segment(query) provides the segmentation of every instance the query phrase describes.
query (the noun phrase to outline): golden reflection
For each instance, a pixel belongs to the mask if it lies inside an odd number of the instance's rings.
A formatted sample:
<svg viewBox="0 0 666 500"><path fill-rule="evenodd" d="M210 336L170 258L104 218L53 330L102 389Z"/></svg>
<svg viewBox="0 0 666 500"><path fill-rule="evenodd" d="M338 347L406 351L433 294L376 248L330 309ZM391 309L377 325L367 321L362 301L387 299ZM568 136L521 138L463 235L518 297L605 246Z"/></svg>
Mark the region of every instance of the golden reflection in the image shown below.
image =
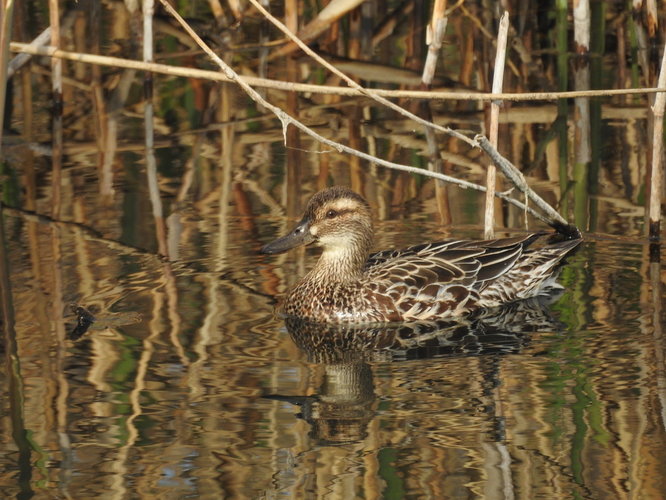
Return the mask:
<svg viewBox="0 0 666 500"><path fill-rule="evenodd" d="M401 247L419 241L480 236L481 195L353 159L288 129L286 146L282 126L231 85L154 74L154 113L146 115L140 71L64 62L62 131L52 126L50 60L36 57L15 71L1 160L3 300L11 299L15 321L2 313L5 369L0 378L0 497L50 498L462 498L662 498L666 432L663 330L664 251L643 241L650 109L647 97L603 97L576 111L573 101L508 103L500 111L500 150L522 168L531 186L567 217L591 228L584 246L560 275L565 293L550 304L524 303L454 322L345 331L273 318L274 299L311 267L316 257L310 250L268 261L256 253L261 245L292 224L304 201L325 186L341 183L361 191L376 209L378 248ZM323 135L385 159L482 183L486 162L480 151L440 134L428 135L412 122L363 98L265 89L263 95ZM408 72L420 75L424 10L408 2L365 2L341 24L334 22L316 42L343 66L379 81ZM242 73L299 82L336 84L335 79L295 53L289 60L272 60L271 41L260 47L255 43L275 36L253 11L234 1L231 16L215 1L192 4L190 13L225 60ZM644 25L645 14L630 7L591 2L601 22L591 28L609 46L589 60L591 86L647 86L657 70L645 47L663 48ZM533 10L513 13L506 91L552 90L560 85L560 60L573 69L572 48L552 41L571 32L567 11L547 13L554 26L543 26ZM438 77L448 88L487 91L494 56L492 14L470 0L450 15ZM91 3L63 15L61 45L83 52L136 59L137 3ZM201 68L208 64L175 26L163 18L155 19L156 57L167 63ZM471 135L484 131L484 109L477 101L431 101L432 120ZM39 3L17 5L15 34L26 43L46 27ZM145 180L146 124L154 134L153 192L163 204L156 220ZM535 229L535 223L514 207L504 207L495 225L514 231ZM284 8L293 30L311 20L295 1ZM420 104L408 98L395 101L415 112Z"/></svg>

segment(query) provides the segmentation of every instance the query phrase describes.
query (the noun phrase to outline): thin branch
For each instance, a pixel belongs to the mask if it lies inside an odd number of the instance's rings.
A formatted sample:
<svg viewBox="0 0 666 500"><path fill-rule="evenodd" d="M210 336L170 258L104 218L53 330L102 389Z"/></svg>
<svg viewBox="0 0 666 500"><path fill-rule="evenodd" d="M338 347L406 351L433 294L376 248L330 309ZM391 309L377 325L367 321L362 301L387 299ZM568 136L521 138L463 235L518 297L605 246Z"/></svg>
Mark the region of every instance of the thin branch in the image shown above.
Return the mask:
<svg viewBox="0 0 666 500"><path fill-rule="evenodd" d="M339 152L343 152L354 155L371 162L390 168L415 174L428 176L466 188L484 192L487 191L485 187L466 181L442 174L387 161L338 143L320 135L302 123L290 116L278 107L267 101L243 80L206 45L196 33L165 0L160 0L168 12L173 16L200 47L217 63L228 78L238 84L257 103L274 113L283 125L283 134L286 138L286 128L291 124L318 141L335 149ZM527 211L536 218L550 225L549 220L518 201L502 193L495 193L498 197L519 208Z"/></svg>
<svg viewBox="0 0 666 500"><path fill-rule="evenodd" d="M256 0L249 0L265 17L301 48L304 52L315 60L334 74L345 81L350 87L355 89L364 95L405 116L420 124L450 135L459 139L474 147L476 146L473 141L466 136L450 128L437 125L416 115L383 97L359 85L351 78L326 61L309 47L301 40L281 22L273 16Z"/></svg>
<svg viewBox="0 0 666 500"><path fill-rule="evenodd" d="M513 184L533 202L537 206L547 214L549 221L544 218L539 219L544 220L553 227L566 233L579 234L578 230L570 225L562 216L535 192L531 189L522 173L510 162L499 153L492 145L484 135L477 135L475 139L483 150L489 155L495 164Z"/></svg>
<svg viewBox="0 0 666 500"><path fill-rule="evenodd" d="M375 95L385 97L436 100L458 100L487 101L500 100L516 102L527 101L551 101L581 97L605 97L625 95L642 95L666 92L666 87L650 87L644 88L574 91L521 93L505 93L437 91L372 89ZM225 82L232 81L229 77L217 71L203 70L195 68L152 63L114 57L60 50L53 47L36 47L25 43L11 42L10 50L14 52L53 57L90 64L147 71L160 74ZM289 82L248 76L237 76L247 83L257 87L316 94L348 96L363 96L364 94L354 88Z"/></svg>

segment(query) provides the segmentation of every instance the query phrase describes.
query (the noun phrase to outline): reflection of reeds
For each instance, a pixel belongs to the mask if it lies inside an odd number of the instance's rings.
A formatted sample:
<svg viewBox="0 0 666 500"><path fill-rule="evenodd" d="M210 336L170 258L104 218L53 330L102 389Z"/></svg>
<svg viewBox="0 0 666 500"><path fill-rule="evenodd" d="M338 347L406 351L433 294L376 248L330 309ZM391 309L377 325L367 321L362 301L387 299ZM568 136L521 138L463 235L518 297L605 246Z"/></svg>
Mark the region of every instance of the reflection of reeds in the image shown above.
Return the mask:
<svg viewBox="0 0 666 500"><path fill-rule="evenodd" d="M30 497L34 494L31 487L31 480L32 472L31 461L32 447L26 431L24 408L24 386L20 362L15 325L15 315L11 285L7 241L5 237L4 215L1 201L0 204L0 328L3 334L5 370L4 371L7 382L7 391L12 432L12 438L18 451L17 465L19 470L18 475L18 484L23 495Z"/></svg>

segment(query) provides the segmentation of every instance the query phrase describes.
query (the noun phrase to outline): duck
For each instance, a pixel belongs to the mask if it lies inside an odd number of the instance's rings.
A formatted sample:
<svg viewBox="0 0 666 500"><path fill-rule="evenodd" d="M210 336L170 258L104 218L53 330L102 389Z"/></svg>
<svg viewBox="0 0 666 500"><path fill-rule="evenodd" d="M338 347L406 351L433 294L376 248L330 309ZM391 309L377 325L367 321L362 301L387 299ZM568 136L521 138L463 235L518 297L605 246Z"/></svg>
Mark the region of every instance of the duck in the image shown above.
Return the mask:
<svg viewBox="0 0 666 500"><path fill-rule="evenodd" d="M321 246L322 252L314 267L285 293L277 310L281 315L314 323L343 324L369 324L439 320L458 317L483 309L495 308L517 301L548 294L563 287L555 281L563 261L582 241L580 235L559 241L549 241L536 248L530 247L534 242L554 233L540 231L513 237L483 240L454 239L423 243L401 249L392 249L371 253L374 237L372 210L365 198L347 187L334 186L315 193L307 204L302 218L289 233L263 246L259 252L269 255L279 254L302 245Z"/></svg>

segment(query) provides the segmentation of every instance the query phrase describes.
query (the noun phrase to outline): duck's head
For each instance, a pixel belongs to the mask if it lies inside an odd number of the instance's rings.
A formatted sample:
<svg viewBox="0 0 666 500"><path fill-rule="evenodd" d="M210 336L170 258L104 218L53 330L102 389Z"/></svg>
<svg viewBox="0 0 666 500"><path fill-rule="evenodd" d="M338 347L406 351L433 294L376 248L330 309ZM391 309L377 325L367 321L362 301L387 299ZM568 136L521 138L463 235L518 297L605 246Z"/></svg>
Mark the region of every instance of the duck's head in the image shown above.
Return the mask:
<svg viewBox="0 0 666 500"><path fill-rule="evenodd" d="M318 192L310 199L302 219L290 233L262 247L261 252L267 254L275 254L284 252L297 246L315 244L324 248L324 253L351 252L366 256L372 243L373 233L371 211L367 201L360 195L345 187L336 186Z"/></svg>

